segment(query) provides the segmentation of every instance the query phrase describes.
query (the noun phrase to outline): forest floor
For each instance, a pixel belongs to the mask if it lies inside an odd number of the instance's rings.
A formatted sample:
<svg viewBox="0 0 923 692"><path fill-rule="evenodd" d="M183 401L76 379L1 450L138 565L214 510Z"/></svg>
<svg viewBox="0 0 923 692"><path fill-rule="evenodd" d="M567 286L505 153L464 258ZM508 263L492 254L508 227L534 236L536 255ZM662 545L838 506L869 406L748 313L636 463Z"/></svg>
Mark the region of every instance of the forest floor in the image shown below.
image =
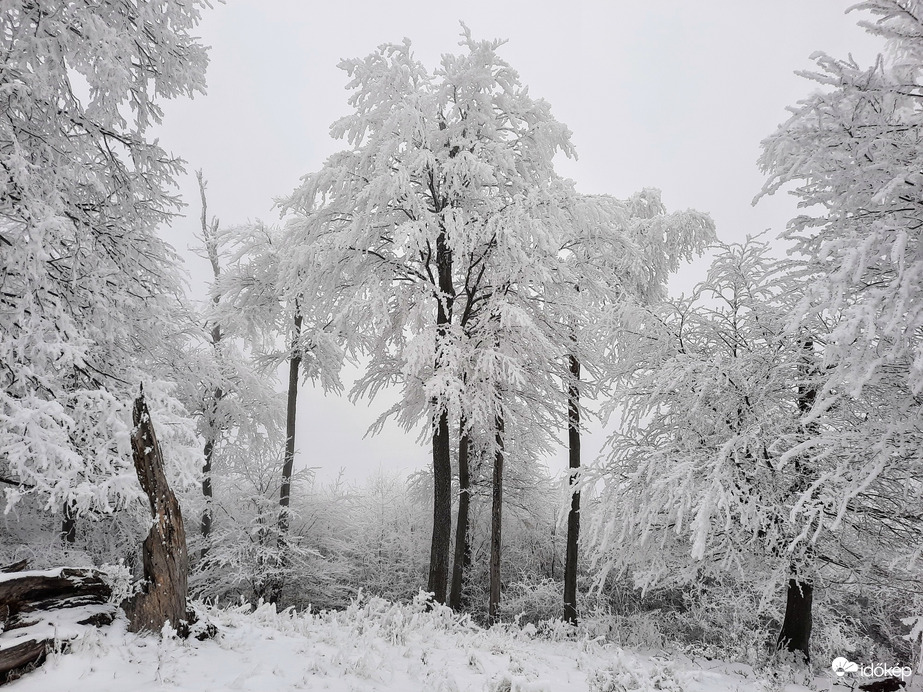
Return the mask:
<svg viewBox="0 0 923 692"><path fill-rule="evenodd" d="M598 639L580 638L562 627L538 631L532 626L499 626L486 630L442 607L426 612L421 603L399 606L374 598L356 602L345 611L313 614L276 613L273 606L202 611L205 619L217 628L217 636L203 641L128 633L123 619L70 644L68 653L53 653L43 666L7 686L11 692L163 692L187 692L321 690L336 692L396 691L405 692L621 692L625 691L712 692L803 692L807 690L849 690L832 675L811 680L808 687L790 682L793 678L773 680L747 666L648 652L629 651Z"/></svg>

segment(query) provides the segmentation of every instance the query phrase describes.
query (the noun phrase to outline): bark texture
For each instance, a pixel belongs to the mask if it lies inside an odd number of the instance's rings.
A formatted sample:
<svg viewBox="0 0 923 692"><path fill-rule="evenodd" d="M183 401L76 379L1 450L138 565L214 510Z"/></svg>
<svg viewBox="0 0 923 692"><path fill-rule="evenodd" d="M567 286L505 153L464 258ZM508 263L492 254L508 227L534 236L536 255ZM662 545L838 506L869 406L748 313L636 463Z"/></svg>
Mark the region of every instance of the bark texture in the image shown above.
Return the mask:
<svg viewBox="0 0 923 692"><path fill-rule="evenodd" d="M456 523L455 546L449 606L455 610L461 610L463 603L464 573L470 563L469 517L470 501L470 478L469 459L470 441L463 422L460 431L458 462L459 484L459 498Z"/></svg>
<svg viewBox="0 0 923 692"><path fill-rule="evenodd" d="M803 659L805 663L810 662L809 646L812 623L813 584L792 578L788 581L786 609L783 624L777 642L777 649L786 650Z"/></svg>
<svg viewBox="0 0 923 692"><path fill-rule="evenodd" d="M286 442L284 454L280 492L280 510L279 519L280 541L289 528L290 522L289 512L291 489L291 482L295 450L295 440L297 416L297 402L301 360L300 337L303 320L302 314L297 308L293 320L292 352L289 363L289 376L286 417Z"/></svg>
<svg viewBox="0 0 923 692"><path fill-rule="evenodd" d="M427 590L433 593L436 602L446 603L451 547L451 458L448 413L439 402L433 402L435 407L432 445L434 490L433 525L428 583ZM452 321L455 292L452 277L453 258L445 229L442 227L436 241L436 264L439 295L437 302L436 361L433 368L438 371L442 365L442 342ZM446 203L441 199L436 206L440 208Z"/></svg>
<svg viewBox="0 0 923 692"><path fill-rule="evenodd" d="M303 317L296 303L293 321L293 330L291 344L291 353L289 361L289 377L286 410L286 435L280 491L277 544L278 556L277 575L269 579L266 588L267 600L272 603L279 603L284 585L284 579L282 575L287 558L287 535L290 525L291 483L296 443L297 402L302 354L300 348L300 340Z"/></svg>
<svg viewBox="0 0 923 692"><path fill-rule="evenodd" d="M76 543L76 514L70 501L65 501L62 513L63 517L61 531L61 538L65 543L72 544Z"/></svg>
<svg viewBox="0 0 923 692"><path fill-rule="evenodd" d="M429 576L427 590L433 593L434 600L439 603L446 603L450 551L451 547L451 470L448 414L444 409L439 416L433 436L434 501L433 510L433 527L431 545Z"/></svg>
<svg viewBox="0 0 923 692"><path fill-rule="evenodd" d="M489 600L488 619L490 624L496 623L499 613L499 607L501 592L501 576L500 572L501 554L504 456L504 421L502 416L498 416L496 420L496 445L493 470L490 549L489 583Z"/></svg>
<svg viewBox="0 0 923 692"><path fill-rule="evenodd" d="M567 536L564 581L564 619L574 625L577 625L577 571L580 522L580 491L573 491L571 497L571 505L568 516ZM568 386L568 430L570 483L572 487L576 482L581 464L579 398L580 364L576 357L570 356L570 382Z"/></svg>
<svg viewBox="0 0 923 692"><path fill-rule="evenodd" d="M131 442L135 467L142 488L147 495L154 523L142 547L143 570L145 582L140 592L122 604L129 618L129 630L134 631L160 631L167 622L179 630L186 617L186 605L188 562L186 539L180 506L165 476L162 456L148 408L142 393L134 402Z"/></svg>

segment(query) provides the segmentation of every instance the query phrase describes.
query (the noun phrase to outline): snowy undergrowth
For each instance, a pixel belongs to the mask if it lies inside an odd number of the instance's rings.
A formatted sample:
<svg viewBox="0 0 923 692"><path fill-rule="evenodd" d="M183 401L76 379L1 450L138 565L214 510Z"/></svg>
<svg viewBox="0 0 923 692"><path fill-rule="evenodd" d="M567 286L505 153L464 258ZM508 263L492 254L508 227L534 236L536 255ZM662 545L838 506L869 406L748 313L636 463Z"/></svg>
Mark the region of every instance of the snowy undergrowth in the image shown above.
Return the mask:
<svg viewBox="0 0 923 692"><path fill-rule="evenodd" d="M216 639L203 641L129 634L122 620L73 644L68 654L53 654L43 667L9 686L17 692L43 692L52 688L71 692L261 690L324 690L346 692L385 690L441 692L711 692L766 692L770 687L745 666L682 659L672 660L631 652L586 636L580 638L564 627L499 625L487 630L442 606L428 607L423 597L404 605L362 596L341 612L277 612L271 604L219 609L198 605L200 616L218 629ZM787 692L803 691L809 688L788 684Z"/></svg>

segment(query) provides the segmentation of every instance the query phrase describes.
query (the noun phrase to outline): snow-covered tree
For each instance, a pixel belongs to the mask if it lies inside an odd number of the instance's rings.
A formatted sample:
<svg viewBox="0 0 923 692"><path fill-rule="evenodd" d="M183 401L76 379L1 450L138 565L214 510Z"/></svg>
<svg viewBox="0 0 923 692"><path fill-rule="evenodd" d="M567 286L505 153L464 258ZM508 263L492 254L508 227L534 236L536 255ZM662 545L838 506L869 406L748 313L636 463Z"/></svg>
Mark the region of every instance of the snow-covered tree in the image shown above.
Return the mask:
<svg viewBox="0 0 923 692"><path fill-rule="evenodd" d="M404 387L403 399L391 413L409 428L428 418L432 428L435 502L429 588L441 602L446 596L451 528L450 418L466 418L466 427L492 431L501 404L497 398L503 383L519 376L522 365L499 351L478 351L482 397L466 400L464 359L472 360L474 340L493 349L495 328L471 328L473 322L519 325L519 314L499 299L515 284L547 283L559 244L552 239L565 225L564 209L573 189L553 173L552 157L556 151L572 152L567 130L552 118L547 103L532 99L519 83L517 74L495 53L500 42L476 42L465 33L463 55L444 55L441 67L432 74L411 55L410 43L383 46L369 57L342 63L351 78L353 113L334 124L332 134L345 138L351 147L332 156L319 173L311 174L284 204L291 217L288 228L300 250L293 253L291 287L316 299L306 301L305 309L335 319L334 329L354 348L370 355L370 366L353 391L353 396L373 396L384 386L397 383Z"/></svg>
<svg viewBox="0 0 923 692"><path fill-rule="evenodd" d="M611 570L629 572L640 586L683 583L728 572L797 581L799 593L808 589L816 571L810 537L813 525L797 516L796 507L812 495L815 482L824 472L819 460L790 452L808 435L803 418L818 382L812 333L796 336L785 330L793 303L797 298L797 283L781 262L770 260L766 243L749 239L743 244L722 247L703 283L687 298L669 301L656 309L626 309L618 343L625 382L613 404L620 409L622 425L610 440L610 461L594 472L603 483L592 534L600 584ZM797 648L807 654L807 642Z"/></svg>
<svg viewBox="0 0 923 692"><path fill-rule="evenodd" d="M828 534L846 536L862 527L888 550L892 566L918 570L919 539L913 537L923 503L923 487L918 461L923 451L923 291L923 146L923 4L917 0L871 0L855 6L874 16L860 25L889 42L889 53L868 67L820 53L814 56L818 70L803 73L817 90L790 110L793 115L763 142L761 165L769 176L763 195L789 188L805 212L790 221L785 235L809 264L804 295L793 315L794 325L821 318L829 327L823 348L824 379L807 420L817 423L797 452L827 459L830 469L816 481L813 498L796 509L813 524L812 538Z"/></svg>
<svg viewBox="0 0 923 692"><path fill-rule="evenodd" d="M564 618L577 624L577 583L581 496L579 488L581 430L589 412L581 406L581 395L586 394L595 399L607 398L613 377L624 364L619 362L620 354L612 345L621 339L620 311L626 304L651 305L665 299L667 278L684 261L690 260L714 240L714 225L706 215L693 211L667 213L659 189L647 188L623 201L604 195L581 197L570 234L560 252L579 274L579 284L566 287L548 302L549 308L568 329L568 345L562 378L567 396L567 428L571 494L571 505L568 515L564 583Z"/></svg>
<svg viewBox="0 0 923 692"><path fill-rule="evenodd" d="M176 359L182 338L176 317L180 291L173 251L154 231L178 209L172 186L182 165L149 137L150 128L161 121L161 100L204 91L205 48L190 34L206 1L35 2L1 0L0 7L0 280L0 463L10 491L35 493L53 509L67 506L69 515L95 510L107 511L137 491L129 461L127 405L142 379L167 450L173 430L190 430L179 423L185 418L163 373Z"/></svg>
<svg viewBox="0 0 923 692"><path fill-rule="evenodd" d="M269 373L284 364L288 371L286 396L284 441L281 458L277 526L271 534L279 542L275 549L278 557L284 564L288 531L291 521L291 493L296 449L296 421L299 386L303 379L319 380L326 389L340 390L339 372L344 355L326 324L311 320L317 315L312 313L306 323L304 306L310 300L301 292L287 293L280 272L287 266L290 240L278 227L256 222L229 229L219 234L217 241L227 252L227 264L212 289L215 308L212 319L248 344L253 356L264 372ZM282 592L286 570L281 567L275 573L275 585L266 589L266 596L275 602ZM240 391L245 399L257 391L243 387Z"/></svg>
<svg viewBox="0 0 923 692"><path fill-rule="evenodd" d="M431 72L413 58L409 42L384 46L366 58L342 63L351 77L353 113L334 124L331 133L346 140L350 147L334 155L284 202L291 241L289 289L316 298L304 302L353 350L368 355L369 367L353 388L352 397L373 396L383 387L398 384L404 396L383 418L393 416L408 429L426 420L433 439L434 515L429 584L438 601L445 601L451 530L451 491L450 430L457 421L463 460L470 445L498 463L498 485L506 435L526 446L514 453L528 459L542 452L567 423L567 405L560 384L574 326L570 314L624 292L625 276L635 280L643 272L611 272L613 265L641 267L639 245L624 238L610 205L584 198L554 172L555 152L574 153L567 129L553 118L547 103L531 98L513 69L496 53L502 42L477 42L464 30L461 55L445 55L439 68ZM585 234L608 238L606 271L590 272L572 260L576 226ZM580 284L583 298L563 300Z"/></svg>
<svg viewBox="0 0 923 692"><path fill-rule="evenodd" d="M221 233L218 220L207 216L206 181L198 170L201 203L202 253L212 266L211 298L196 319L198 347L190 350L183 390L188 401L187 407L197 419L199 432L204 439L202 475L201 557L205 557L212 542L210 536L215 517L212 508L214 477L218 475L250 477L245 468L252 463L258 465L268 458L277 458L282 447L281 423L284 411L274 387L276 374L257 364L254 349L265 346L265 334L257 334L258 344L247 344L247 338L256 334L244 318L229 314L221 299L222 276L227 259L226 234ZM220 536L226 542L234 530L226 526ZM254 494L261 495L263 490L254 486ZM225 522L231 515L217 519ZM240 541L239 536L229 540Z"/></svg>

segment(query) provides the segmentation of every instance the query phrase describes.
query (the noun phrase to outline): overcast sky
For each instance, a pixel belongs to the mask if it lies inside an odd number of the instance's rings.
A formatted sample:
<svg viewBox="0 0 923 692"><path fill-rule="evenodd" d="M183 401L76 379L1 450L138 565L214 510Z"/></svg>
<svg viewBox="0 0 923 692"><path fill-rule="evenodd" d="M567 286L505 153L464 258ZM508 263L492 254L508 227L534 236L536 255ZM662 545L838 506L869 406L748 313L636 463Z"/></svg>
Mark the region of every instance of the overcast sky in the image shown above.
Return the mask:
<svg viewBox="0 0 923 692"><path fill-rule="evenodd" d="M855 24L863 15L834 0L700 0L538 2L522 0L479 0L451 3L405 1L316 3L303 0L231 0L206 12L199 30L205 44L211 46L207 96L167 105L161 143L188 161L189 174L181 188L189 213L168 231L169 239L182 253L195 244L200 209L192 171L202 168L208 181L209 211L225 225L258 219L278 221L272 200L293 191L302 175L317 169L342 143L329 138L329 125L347 112L346 74L336 66L342 58L365 56L381 44L411 38L416 58L433 68L443 53L459 51L460 20L467 23L476 39L508 38L500 53L518 72L532 95L548 101L556 118L571 128L579 160L555 159L560 173L575 180L580 191L624 197L644 187L659 187L669 210L692 208L712 214L720 240L732 242L768 229L778 233L796 210L786 195L750 204L764 180L756 165L760 141L786 119L785 108L808 94L813 86L793 72L813 67L809 57L816 50L868 64L883 47ZM298 442L300 464L319 467L319 478L331 479L342 466L348 479L359 479L378 468L411 470L429 464L430 450L392 427L376 438L363 440L364 431L387 403L375 401L370 408L312 391L309 383L300 399ZM193 292L201 294L209 274L206 264L189 258ZM700 277L702 266L683 271L673 288L687 291ZM564 470L563 457L549 461L552 472ZM585 444L587 462L596 449Z"/></svg>

